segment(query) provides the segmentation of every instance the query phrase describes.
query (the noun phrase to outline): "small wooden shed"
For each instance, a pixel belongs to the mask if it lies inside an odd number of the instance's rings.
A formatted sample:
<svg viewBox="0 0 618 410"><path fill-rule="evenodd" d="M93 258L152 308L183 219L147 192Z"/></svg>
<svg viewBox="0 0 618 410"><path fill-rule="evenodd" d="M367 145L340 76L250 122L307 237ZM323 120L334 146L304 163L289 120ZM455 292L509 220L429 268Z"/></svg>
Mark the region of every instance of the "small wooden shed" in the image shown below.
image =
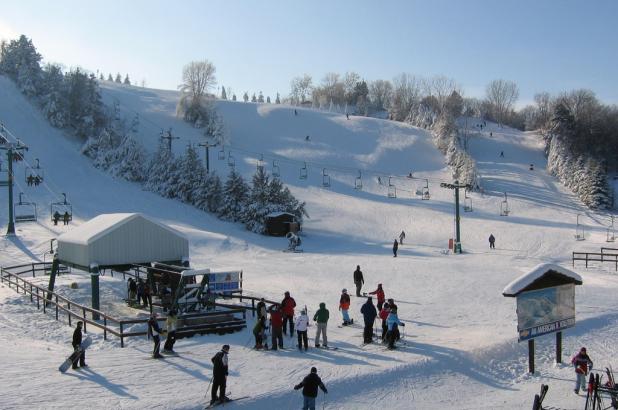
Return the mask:
<svg viewBox="0 0 618 410"><path fill-rule="evenodd" d="M289 232L295 233L301 230L300 224L297 219L295 215L285 212L274 212L266 215L266 230L269 235L274 236L285 236Z"/></svg>

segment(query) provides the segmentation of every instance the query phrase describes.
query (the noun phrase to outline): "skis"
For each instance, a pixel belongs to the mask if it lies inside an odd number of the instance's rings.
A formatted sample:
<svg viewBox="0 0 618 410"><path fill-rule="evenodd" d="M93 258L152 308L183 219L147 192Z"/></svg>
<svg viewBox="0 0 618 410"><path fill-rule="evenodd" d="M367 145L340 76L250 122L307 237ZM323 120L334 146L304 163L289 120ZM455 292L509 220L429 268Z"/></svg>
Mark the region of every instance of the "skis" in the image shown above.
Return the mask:
<svg viewBox="0 0 618 410"><path fill-rule="evenodd" d="M320 345L322 346L317 347L317 349L329 350L333 350L334 351L338 350L338 347L324 346Z"/></svg>
<svg viewBox="0 0 618 410"><path fill-rule="evenodd" d="M241 400L249 398L249 396L241 396L243 397L233 398L226 397L226 399L224 402L216 401L215 403L205 406L204 409L209 409L220 406L224 406L230 403Z"/></svg>

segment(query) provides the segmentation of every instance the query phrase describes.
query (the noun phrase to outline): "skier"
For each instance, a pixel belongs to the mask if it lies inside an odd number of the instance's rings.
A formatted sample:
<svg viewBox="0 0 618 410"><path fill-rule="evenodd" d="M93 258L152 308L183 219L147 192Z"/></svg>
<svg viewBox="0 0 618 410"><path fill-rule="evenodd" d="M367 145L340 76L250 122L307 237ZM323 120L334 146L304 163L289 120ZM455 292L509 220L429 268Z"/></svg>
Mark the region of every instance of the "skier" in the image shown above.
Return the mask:
<svg viewBox="0 0 618 410"><path fill-rule="evenodd" d="M306 310L302 310L300 316L297 317L295 322L297 334L298 342L298 349L302 351L302 344L304 344L304 350L306 351L308 350L308 346L307 329L309 324L309 320L305 311Z"/></svg>
<svg viewBox="0 0 618 410"><path fill-rule="evenodd" d="M53 215L53 222L56 227L60 218L60 214L57 210Z"/></svg>
<svg viewBox="0 0 618 410"><path fill-rule="evenodd" d="M310 137L308 134L305 139L306 141L310 141Z"/></svg>
<svg viewBox="0 0 618 410"><path fill-rule="evenodd" d="M261 298L256 307L257 315L258 319L262 317L265 317L266 319L267 313L265 299L263 298Z"/></svg>
<svg viewBox="0 0 618 410"><path fill-rule="evenodd" d="M274 305L270 309L271 323L272 345L272 350L277 350L277 345L279 348L283 348L283 336L282 331L283 321L282 314L278 306Z"/></svg>
<svg viewBox="0 0 618 410"><path fill-rule="evenodd" d="M505 152L501 151L500 156L502 158L504 158L504 153Z"/></svg>
<svg viewBox="0 0 618 410"><path fill-rule="evenodd" d="M297 116L298 114L296 109L294 109L294 115Z"/></svg>
<svg viewBox="0 0 618 410"><path fill-rule="evenodd" d="M373 340L373 326L377 313L376 307L373 305L372 297L368 297L367 301L361 308L361 312L364 318L364 331L363 335L365 344L371 343Z"/></svg>
<svg viewBox="0 0 618 410"><path fill-rule="evenodd" d="M390 307L388 303L384 303L379 313L379 316L382 320L382 328L381 339L383 343L385 340L388 328L387 325L387 319L390 312Z"/></svg>
<svg viewBox="0 0 618 410"><path fill-rule="evenodd" d="M343 326L346 326L353 323L349 316L348 312L350 305L350 298L348 294L347 293L347 289L344 288L341 295L340 300L339 309L342 313L343 321Z"/></svg>
<svg viewBox="0 0 618 410"><path fill-rule="evenodd" d="M347 112L346 115L347 120L349 120L349 115Z"/></svg>
<svg viewBox="0 0 618 410"><path fill-rule="evenodd" d="M491 131L490 133L490 137L493 137L493 133Z"/></svg>
<svg viewBox="0 0 618 410"><path fill-rule="evenodd" d="M284 296L285 296L281 303L281 307L283 315L283 334L285 334L288 322L289 322L290 331L289 336L292 337L294 332L294 307L296 307L296 303L294 299L290 296L290 292L286 291Z"/></svg>
<svg viewBox="0 0 618 410"><path fill-rule="evenodd" d="M401 322L398 317L396 308L392 308L388 316L387 321L388 330L387 333L388 345L388 349L395 349L395 341L399 339L399 333L398 326L405 326L405 323Z"/></svg>
<svg viewBox="0 0 618 410"><path fill-rule="evenodd" d="M253 329L253 333L255 338L255 344L254 348L259 349L263 348L263 339L264 331L266 324L265 325L266 320L264 316L260 316L256 322L256 323Z"/></svg>
<svg viewBox="0 0 618 410"><path fill-rule="evenodd" d="M322 335L323 343L323 347L328 347L327 340L327 323L329 319L329 311L326 309L324 301L319 306L319 310L314 314L313 320L316 321L317 325L315 340L315 347L320 347L320 334Z"/></svg>
<svg viewBox="0 0 618 410"><path fill-rule="evenodd" d="M492 233L491 235L490 233L489 240L489 245L490 249L495 249L495 238Z"/></svg>
<svg viewBox="0 0 618 410"><path fill-rule="evenodd" d="M387 300L388 304L390 309L397 309L397 305L395 304L394 299L390 298L388 299Z"/></svg>
<svg viewBox="0 0 618 410"><path fill-rule="evenodd" d="M162 333L157 320L157 313L153 312L150 316L148 323L149 330L153 337L154 346L153 349L152 357L157 359L164 357L159 353L160 345L160 334Z"/></svg>
<svg viewBox="0 0 618 410"><path fill-rule="evenodd" d="M75 329L73 334L72 345L75 352L80 348L82 341L82 327L83 323L82 321L78 321ZM82 351L79 357L79 366L84 367L88 367L85 361L85 351ZM77 359L73 362L72 366L73 370L78 368Z"/></svg>
<svg viewBox="0 0 618 410"><path fill-rule="evenodd" d="M175 335L176 337L177 323L177 314L175 309L171 309L168 314L166 321L166 325L167 335L163 350L164 352L169 353L175 353L173 349L176 340Z"/></svg>
<svg viewBox="0 0 618 410"><path fill-rule="evenodd" d="M310 374L305 377L302 382L293 387L296 390L303 389L302 393L303 395L303 410L315 410L315 403L318 392L318 386L326 395L328 391L323 383L321 379L317 374L317 368L312 366Z"/></svg>
<svg viewBox="0 0 618 410"><path fill-rule="evenodd" d="M353 277L356 288L356 296L359 297L361 296L361 290L363 283L364 285L364 280L362 272L359 265L357 265L357 267L353 274Z"/></svg>
<svg viewBox="0 0 618 410"><path fill-rule="evenodd" d="M402 231L399 236L399 244L402 245L403 245L403 239L405 239L405 233L402 229Z"/></svg>
<svg viewBox="0 0 618 410"><path fill-rule="evenodd" d="M63 216L63 225L68 225L69 223L70 217L68 211L65 211L64 215Z"/></svg>
<svg viewBox="0 0 618 410"><path fill-rule="evenodd" d="M590 358L587 354L585 347L582 347L577 355L574 356L571 361L575 368L576 378L576 382L574 392L579 395L580 386L585 393L586 385L586 375L588 374L588 370L592 370L593 366L593 363Z"/></svg>
<svg viewBox="0 0 618 410"><path fill-rule="evenodd" d="M210 359L213 364L213 373L212 382L211 399L210 404L212 405L217 401L224 403L230 400L225 396L226 386L226 381L228 374L228 355L230 347L228 344L222 346L222 350L216 354ZM216 394L219 389L219 395Z"/></svg>
<svg viewBox="0 0 618 410"><path fill-rule="evenodd" d="M399 247L397 240L398 239L395 239L393 245L393 256L396 257L397 257L398 245Z"/></svg>
<svg viewBox="0 0 618 410"><path fill-rule="evenodd" d="M371 292L369 292L369 295L376 295L377 299L377 307L380 311L385 300L385 295L382 286L381 282L375 291Z"/></svg>

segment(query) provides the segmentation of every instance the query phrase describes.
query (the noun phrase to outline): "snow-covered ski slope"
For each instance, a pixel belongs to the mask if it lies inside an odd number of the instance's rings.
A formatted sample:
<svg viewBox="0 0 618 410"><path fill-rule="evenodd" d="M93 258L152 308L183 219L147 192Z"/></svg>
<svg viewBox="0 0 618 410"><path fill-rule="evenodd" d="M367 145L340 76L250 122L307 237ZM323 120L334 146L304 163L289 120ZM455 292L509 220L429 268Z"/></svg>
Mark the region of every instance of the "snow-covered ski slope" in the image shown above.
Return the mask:
<svg viewBox="0 0 618 410"><path fill-rule="evenodd" d="M304 223L303 254L284 253L285 239L260 236L175 201L166 200L93 168L79 152L79 143L50 126L6 78L0 77L0 121L30 147L25 160L39 159L45 170L45 184L37 188L25 187L23 165L16 165L16 178L27 199L39 204L40 222L17 224L18 237L0 238L0 264L7 265L42 259L50 239L72 227L54 226L49 220L49 203L64 191L73 206L76 225L102 212L142 212L166 222L189 236L193 266L244 269L245 289L277 300L288 289L300 307L307 305L311 317L322 300L330 310L329 342L337 351L310 349L308 353L296 352L293 339L286 338L284 352L257 352L243 347L252 344L250 329L234 335L193 337L176 343L181 357L158 361L146 359L151 346L146 339L130 339L123 350L115 340L104 342L97 332L87 355L88 369L61 375L56 369L70 351L71 328L37 311L28 298L0 285L0 404L2 408L130 408L201 409L211 372L210 358L224 342L231 344L229 390L233 396L252 396L232 406L249 409L299 409L302 395L291 388L315 365L330 391L325 401L321 394L317 405L332 409L358 409L388 406L395 409L528 409L541 383L550 384L546 404L574 409L583 407L583 399L572 392L573 368L553 365L553 336L537 339L537 372L534 376L526 375L526 345L516 343L515 301L501 296L502 288L514 278L544 260L569 267L571 250L597 250L604 245L607 217L589 212L544 170L545 162L538 137L489 124L487 132L473 134L469 146L483 178L484 194L472 194L473 213L462 212L463 256L443 253L453 232L453 192L439 187L439 182L450 180L444 161L425 131L394 122L326 113L283 106L218 102L228 134L224 160L217 160L217 149L211 149L211 166L225 176L230 149L238 169L249 178L261 155L268 170L277 159L282 179L307 206L311 218ZM618 277L609 265L594 269L575 268L585 282L576 290L578 327L565 331L565 359L585 344L597 368L615 363ZM353 289L352 272L358 264L364 272L367 292L382 282L388 297L396 298L409 345L388 352L378 345L362 347L362 328L339 328L338 302L341 288ZM199 132L175 118L176 92L124 87L103 82L104 99L111 104L115 99L128 121L139 112L139 139L151 149L157 146L160 129L173 128L175 152L201 139ZM101 277L103 304L121 316L142 315L120 305L125 286L119 278ZM58 290L86 302L90 278L75 274L59 278ZM409 173L429 180L431 199L425 202L413 193L426 182L404 177ZM407 236L397 258L392 258L391 243L403 228ZM586 242L574 241L576 215L586 227ZM352 298L351 315L362 323L359 310L364 298ZM498 215L505 190L512 213L507 217ZM397 198L387 198L388 175L397 189ZM487 238L491 232L497 238L495 251L489 252ZM360 168L364 190L352 189ZM323 168L331 178L331 188L322 187ZM299 170L307 162L308 180L299 180ZM6 227L6 207L1 206L0 223ZM6 188L0 189L0 203L6 203ZM80 285L76 291L67 287L74 281ZM309 327L310 342L316 329Z"/></svg>

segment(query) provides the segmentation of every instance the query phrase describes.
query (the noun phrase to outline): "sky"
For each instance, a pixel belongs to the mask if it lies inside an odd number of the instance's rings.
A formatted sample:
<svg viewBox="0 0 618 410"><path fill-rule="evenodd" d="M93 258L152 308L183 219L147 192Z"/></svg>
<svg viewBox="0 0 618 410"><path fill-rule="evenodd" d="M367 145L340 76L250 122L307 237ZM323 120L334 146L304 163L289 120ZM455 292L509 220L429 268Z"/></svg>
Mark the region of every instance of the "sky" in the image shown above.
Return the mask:
<svg viewBox="0 0 618 410"><path fill-rule="evenodd" d="M520 92L519 107L531 102L535 93L545 91L555 94L578 88L592 89L603 103L618 103L618 82L616 76L618 57L618 0L577 1L571 0L430 0L374 1L370 0L254 1L245 0L125 1L88 2L71 0L49 1L25 0L3 2L0 15L0 38L13 38L21 33L31 38L46 62L62 63L66 68L78 66L94 72L129 74L134 84L144 81L149 88L176 89L181 82L182 67L189 62L207 59L217 67L217 85L232 89L239 99L246 90L250 95L262 91L265 96L288 95L292 78L307 73L318 84L327 72L356 71L366 80L389 79L403 72L425 77L442 75L455 79L467 96L482 97L487 84L496 78L517 82Z"/></svg>

